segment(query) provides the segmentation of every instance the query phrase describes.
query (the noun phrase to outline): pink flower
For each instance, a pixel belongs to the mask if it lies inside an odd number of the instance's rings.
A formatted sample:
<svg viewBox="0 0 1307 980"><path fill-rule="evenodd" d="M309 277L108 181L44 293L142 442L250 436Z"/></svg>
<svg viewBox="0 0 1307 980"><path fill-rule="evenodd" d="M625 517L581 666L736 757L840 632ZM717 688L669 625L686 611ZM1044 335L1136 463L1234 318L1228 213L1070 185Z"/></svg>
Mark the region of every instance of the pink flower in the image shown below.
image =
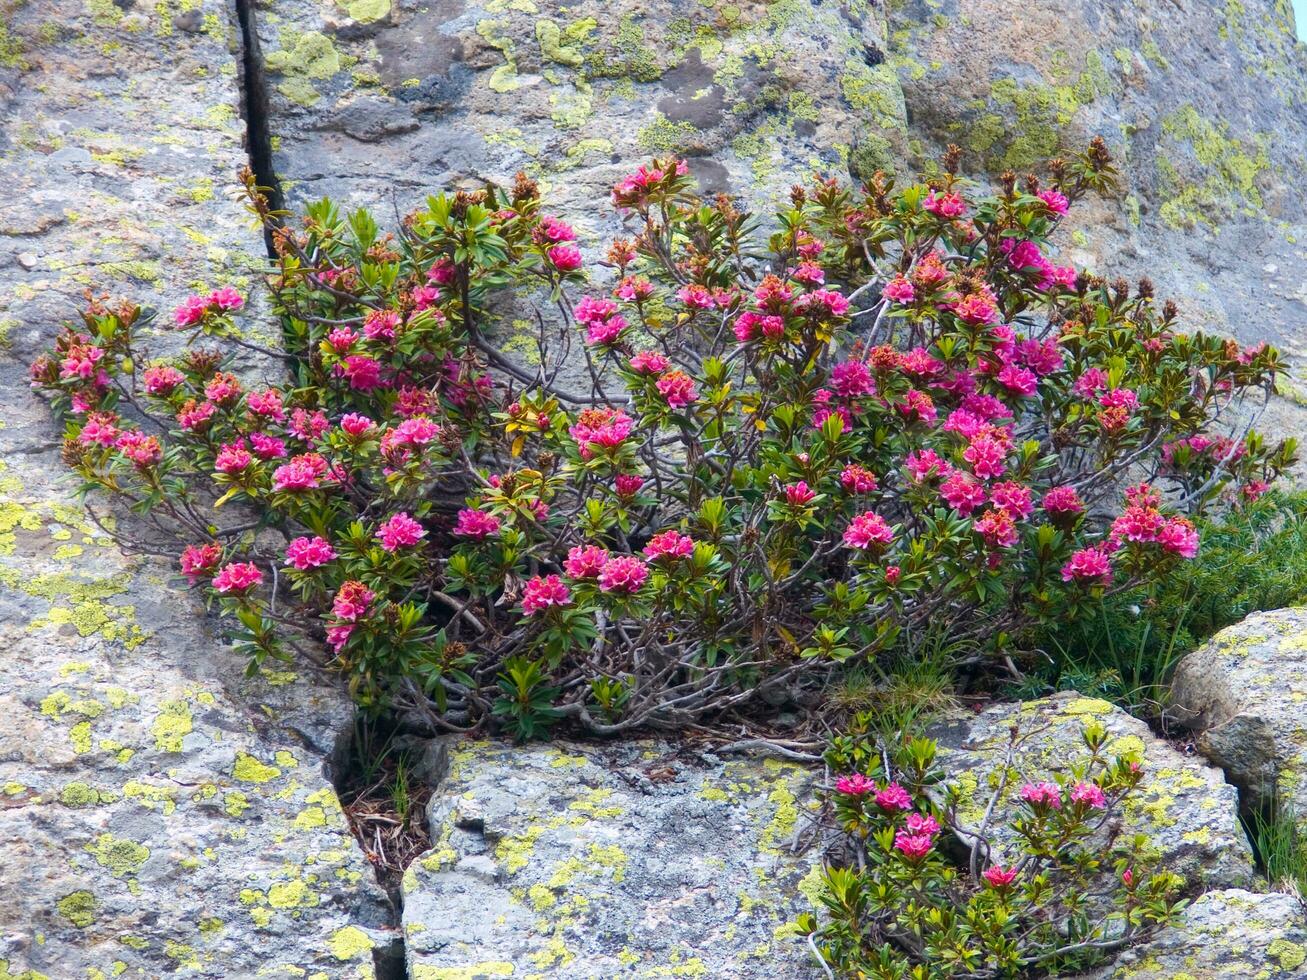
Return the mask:
<svg viewBox="0 0 1307 980"><path fill-rule="evenodd" d="M1069 202L1065 195L1053 189L1049 189L1041 192L1038 196L1048 210L1054 214L1060 216L1067 214L1069 210Z"/></svg>
<svg viewBox="0 0 1307 980"><path fill-rule="evenodd" d="M491 514L476 509L466 508L459 511L456 525L452 533L456 535L477 540L481 540L499 533L501 525L499 518Z"/></svg>
<svg viewBox="0 0 1307 980"><path fill-rule="evenodd" d="M1138 407L1138 396L1133 390L1122 388L1114 388L1105 392L1098 397L1099 405L1105 408L1123 408L1131 412Z"/></svg>
<svg viewBox="0 0 1307 980"><path fill-rule="evenodd" d="M191 295L182 304L175 309L174 314L175 323L180 327L188 327L200 323L209 308L209 299L195 295Z"/></svg>
<svg viewBox="0 0 1307 980"><path fill-rule="evenodd" d="M837 394L843 398L857 398L875 393L875 386L871 373L865 362L858 360L848 360L835 365L831 373L831 383Z"/></svg>
<svg viewBox="0 0 1307 980"><path fill-rule="evenodd" d="M676 293L677 299L692 309L711 309L714 304L711 291L702 285L692 283L684 286Z"/></svg>
<svg viewBox="0 0 1307 980"><path fill-rule="evenodd" d="M221 594L243 595L261 583L262 575L256 565L250 562L235 562L224 565L214 577L212 583L214 589Z"/></svg>
<svg viewBox="0 0 1307 980"><path fill-rule="evenodd" d="M129 430L121 433L115 443L117 450L139 468L144 469L160 461L163 455L162 446L157 436L146 436L138 430Z"/></svg>
<svg viewBox="0 0 1307 980"><path fill-rule="evenodd" d="M166 397L185 381L185 376L178 370L170 366L157 366L146 369L143 375L144 387L147 394L158 397Z"/></svg>
<svg viewBox="0 0 1307 980"><path fill-rule="evenodd" d="M938 823L932 816L915 813L910 813L906 819L906 828L912 835L924 834L928 836L933 836L939 833L940 827Z"/></svg>
<svg viewBox="0 0 1307 980"><path fill-rule="evenodd" d="M960 515L966 517L985 504L987 496L983 486L977 480L962 472L958 471L953 473L939 488L940 495L950 507Z"/></svg>
<svg viewBox="0 0 1307 980"><path fill-rule="evenodd" d="M356 390L365 392L381 387L380 363L373 358L365 355L351 355L346 357L343 364L337 365L336 371L347 378L351 387Z"/></svg>
<svg viewBox="0 0 1307 980"><path fill-rule="evenodd" d="M913 302L915 298L915 290L913 284L902 275L897 275L886 284L882 291L882 295L893 303L908 304Z"/></svg>
<svg viewBox="0 0 1307 980"><path fill-rule="evenodd" d="M908 861L915 863L925 858L930 851L933 844L933 838L928 835L912 835L902 830L895 836L894 847L902 853Z"/></svg>
<svg viewBox="0 0 1307 980"><path fill-rule="evenodd" d="M606 406L586 409L579 413L576 423L569 427L569 433L578 444L583 458L587 458L596 450L600 451L616 449L630 434L633 424L632 420L621 411Z"/></svg>
<svg viewBox="0 0 1307 980"><path fill-rule="evenodd" d="M291 541L286 550L286 564L303 572L320 567L336 558L336 554L328 541L319 536L302 536Z"/></svg>
<svg viewBox="0 0 1307 980"><path fill-rule="evenodd" d="M319 485L318 481L322 471L305 456L296 456L286 463L276 468L273 474L273 489L277 491L296 491L316 489Z"/></svg>
<svg viewBox="0 0 1307 980"><path fill-rule="evenodd" d="M891 782L875 794L875 804L883 810L890 813L907 811L912 808L912 799L909 793L897 782Z"/></svg>
<svg viewBox="0 0 1307 980"><path fill-rule="evenodd" d="M832 290L818 289L805 294L796 302L795 307L806 312L811 316L820 316L827 315L835 317L842 317L847 314L850 306L849 300L841 294Z"/></svg>
<svg viewBox="0 0 1307 980"><path fill-rule="evenodd" d="M630 359L629 364L631 370L638 374L655 375L664 373L670 367L670 362L667 357L659 353L648 351L640 351Z"/></svg>
<svg viewBox="0 0 1307 980"><path fill-rule="evenodd" d="M895 586L898 582L901 576L901 568L896 565L890 565L885 568L884 575L886 584L891 587Z"/></svg>
<svg viewBox="0 0 1307 980"><path fill-rule="evenodd" d="M967 323L973 325L981 325L993 323L998 317L997 307L992 299L982 293L973 293L965 297L953 306L953 313Z"/></svg>
<svg viewBox="0 0 1307 980"><path fill-rule="evenodd" d="M1195 558L1199 547L1199 536L1193 525L1188 519L1181 517L1173 517L1158 529L1156 541L1167 551L1188 559Z"/></svg>
<svg viewBox="0 0 1307 980"><path fill-rule="evenodd" d="M182 428L188 431L203 432L208 426L217 410L217 406L211 402L206 401L198 404L193 400L188 400L177 414L178 421Z"/></svg>
<svg viewBox="0 0 1307 980"><path fill-rule="evenodd" d="M353 623L367 614L370 606L377 595L359 580L347 580L340 587L333 601L332 613L339 619Z"/></svg>
<svg viewBox="0 0 1307 980"><path fill-rule="evenodd" d="M400 324L400 316L398 312L393 310L372 310L366 316L364 326L364 334L368 339L390 341L394 339L397 328Z"/></svg>
<svg viewBox="0 0 1307 980"><path fill-rule="evenodd" d="M522 602L523 613L528 617L552 607L564 607L570 604L571 599L569 590L560 577L556 573L543 577L537 576L531 579L525 584Z"/></svg>
<svg viewBox="0 0 1307 980"><path fill-rule="evenodd" d="M1239 489L1245 501L1251 503L1261 498L1270 489L1270 485L1266 481L1254 479L1243 485Z"/></svg>
<svg viewBox="0 0 1307 980"><path fill-rule="evenodd" d="M805 480L784 486L787 502L790 506L797 507L805 506L813 500L816 495L809 487Z"/></svg>
<svg viewBox="0 0 1307 980"><path fill-rule="evenodd" d="M636 276L629 276L622 279L613 294L623 301L641 303L650 298L654 292L653 284L645 278Z"/></svg>
<svg viewBox="0 0 1307 980"><path fill-rule="evenodd" d="M688 536L679 534L676 530L672 529L653 536L642 551L649 560L657 560L663 558L685 558L693 554L694 548L694 540Z"/></svg>
<svg viewBox="0 0 1307 980"><path fill-rule="evenodd" d="M928 394L914 388L907 391L903 403L898 406L899 411L908 419L914 418L923 422L934 422L937 417L937 411L932 400Z"/></svg>
<svg viewBox="0 0 1307 980"><path fill-rule="evenodd" d="M240 439L233 443L223 444L220 448L215 459L215 469L222 473L233 475L244 471L252 462L253 458L246 447L244 439Z"/></svg>
<svg viewBox="0 0 1307 980"><path fill-rule="evenodd" d="M1004 889L1011 885L1019 875L1016 868L1005 869L1000 865L994 865L984 871L982 875L987 884L996 889Z"/></svg>
<svg viewBox="0 0 1307 980"><path fill-rule="evenodd" d="M615 477L615 491L620 498L627 499L635 496L644 484L644 478L638 475L626 474L620 474Z"/></svg>
<svg viewBox="0 0 1307 980"><path fill-rule="evenodd" d="M1026 397L1035 396L1038 386L1038 376L1031 370L1019 367L1014 364L1007 364L1001 369L996 377L997 381L1011 392Z"/></svg>
<svg viewBox="0 0 1307 980"><path fill-rule="evenodd" d="M990 508L973 524L974 530L981 534L987 546L991 548L1009 548L1017 543L1018 535L1013 519L1006 510Z"/></svg>
<svg viewBox="0 0 1307 980"><path fill-rule="evenodd" d="M579 300L574 307L574 317L580 325L588 326L606 321L618 313L618 306L613 302L606 298L586 296Z"/></svg>
<svg viewBox="0 0 1307 980"><path fill-rule="evenodd" d="M555 245L547 250L547 256L552 265L560 272L565 273L574 271L580 268L582 264L582 254L576 247L568 245Z"/></svg>
<svg viewBox="0 0 1307 980"><path fill-rule="evenodd" d="M79 442L84 445L98 444L104 446L110 446L115 444L119 434L119 430L116 425L118 418L116 414L111 412L91 412L88 416L79 435Z"/></svg>
<svg viewBox="0 0 1307 980"><path fill-rule="evenodd" d="M401 548L415 546L426 534L425 528L405 512L398 512L380 526L375 536L385 551L394 552Z"/></svg>
<svg viewBox="0 0 1307 980"><path fill-rule="evenodd" d="M1075 784L1070 791L1069 797L1072 802L1096 809L1103 809L1106 805L1106 798L1101 788L1094 783L1081 781Z"/></svg>
<svg viewBox="0 0 1307 980"><path fill-rule="evenodd" d="M982 434L975 437L963 452L963 459L972 466L973 472L982 479L991 479L1002 475L1006 469L1005 460L1008 448L1006 444L990 434Z"/></svg>
<svg viewBox="0 0 1307 980"><path fill-rule="evenodd" d="M311 443L316 442L331 425L325 413L320 410L312 412L302 408L298 408L293 411L291 423L288 427L291 433L303 441Z"/></svg>
<svg viewBox="0 0 1307 980"><path fill-rule="evenodd" d="M1098 548L1087 548L1074 551L1069 561L1061 568L1061 574L1064 581L1069 582L1073 580L1088 583L1105 583L1111 581L1112 571L1109 556Z"/></svg>
<svg viewBox="0 0 1307 980"><path fill-rule="evenodd" d="M875 791L875 783L862 774L856 773L849 776L839 778L836 783L836 791L844 795L860 797L868 795Z"/></svg>
<svg viewBox="0 0 1307 980"><path fill-rule="evenodd" d="M663 374L655 384L656 389L665 399L669 407L676 409L682 408L696 401L698 396L693 380L687 375L677 369Z"/></svg>
<svg viewBox="0 0 1307 980"><path fill-rule="evenodd" d="M574 579L597 579L609 558L609 552L599 546L591 545L575 546L569 550L568 557L563 563L565 572Z"/></svg>
<svg viewBox="0 0 1307 980"><path fill-rule="evenodd" d="M878 551L887 546L893 541L893 530L881 516L869 511L855 516L843 534L843 542L848 547L860 550L874 549Z"/></svg>
<svg viewBox="0 0 1307 980"><path fill-rule="evenodd" d="M1124 885L1128 888L1132 888L1134 884L1134 876L1132 868L1127 868L1122 874L1121 879Z"/></svg>
<svg viewBox="0 0 1307 980"><path fill-rule="evenodd" d="M952 472L952 468L948 462L940 457L932 450L928 449L909 453L905 460L905 466L914 482L919 483L930 477L945 477Z"/></svg>
<svg viewBox="0 0 1307 980"><path fill-rule="evenodd" d="M456 269L453 262L445 257L441 257L428 269L427 276L429 281L435 282L440 285L448 285L454 280Z"/></svg>
<svg viewBox="0 0 1307 980"><path fill-rule="evenodd" d="M541 221L538 232L545 241L556 243L576 240L576 234L573 228L565 222L555 217L545 216Z"/></svg>
<svg viewBox="0 0 1307 980"><path fill-rule="evenodd" d="M327 342L338 355L346 352L357 342L359 335L351 328L347 326L340 326L335 328L328 334Z"/></svg>
<svg viewBox="0 0 1307 980"><path fill-rule="evenodd" d="M1105 389L1108 383L1108 375L1102 368L1094 367L1086 370L1076 381L1073 386L1073 390L1079 397L1088 399L1094 397L1097 391Z"/></svg>
<svg viewBox="0 0 1307 980"><path fill-rule="evenodd" d="M276 437L255 432L250 435L250 442L254 455L261 459L266 460L277 458L284 458L287 454L284 441Z"/></svg>
<svg viewBox="0 0 1307 980"><path fill-rule="evenodd" d="M1009 481L1003 483L995 484L990 490L990 496L995 506L1007 511L1014 520L1020 520L1030 516L1034 511L1031 492L1029 488L1015 481Z"/></svg>
<svg viewBox="0 0 1307 980"><path fill-rule="evenodd" d="M841 470L840 481L846 492L854 494L864 494L872 492L877 489L878 484L875 475L869 470L858 464L848 464Z"/></svg>
<svg viewBox="0 0 1307 980"><path fill-rule="evenodd" d="M1062 369L1065 363L1064 355L1054 340L1047 340L1042 343L1033 339L1026 339L1017 346L1017 356L1026 367L1043 377Z"/></svg>
<svg viewBox="0 0 1307 980"><path fill-rule="evenodd" d="M205 394L206 398L220 405L226 405L237 399L243 391L239 382L232 374L219 372L205 385Z"/></svg>
<svg viewBox="0 0 1307 980"><path fill-rule="evenodd" d="M1083 512L1086 507L1073 487L1064 485L1051 488L1046 492L1042 502L1043 509L1050 515L1077 514Z"/></svg>
<svg viewBox="0 0 1307 980"><path fill-rule="evenodd" d="M391 444L398 445L422 446L429 443L438 436L441 430L439 425L424 416L415 416L402 422L391 431Z"/></svg>
<svg viewBox="0 0 1307 980"><path fill-rule="evenodd" d="M364 415L356 413L349 413L341 417L340 426L345 433L353 438L359 438L367 434L373 429L374 423L371 419Z"/></svg>
<svg viewBox="0 0 1307 980"><path fill-rule="evenodd" d="M332 648L335 653L339 654L355 630L355 625L351 623L342 623L329 626L326 631L327 642Z"/></svg>
<svg viewBox="0 0 1307 980"><path fill-rule="evenodd" d="M430 309L441 298L441 292L438 287L431 285L424 285L413 288L411 294L415 310L420 311Z"/></svg>
<svg viewBox="0 0 1307 980"><path fill-rule="evenodd" d="M210 305L227 312L237 310L243 306L243 299L238 291L234 287L229 286L213 291L207 300Z"/></svg>
<svg viewBox="0 0 1307 980"><path fill-rule="evenodd" d="M1048 782L1026 783L1020 791L1021 799L1035 808L1047 807L1060 810L1062 805L1061 791L1055 784Z"/></svg>
<svg viewBox="0 0 1307 980"><path fill-rule="evenodd" d="M962 217L966 212L966 204L960 195L955 193L938 193L932 190L922 204L925 209L944 219L951 220Z"/></svg>
<svg viewBox="0 0 1307 980"><path fill-rule="evenodd" d="M246 405L250 412L279 423L285 420L285 413L281 393L274 389L270 389L260 392L251 392L246 399Z"/></svg>
<svg viewBox="0 0 1307 980"><path fill-rule="evenodd" d="M605 562L599 574L599 586L601 591L631 594L637 593L648 577L649 572L647 566L636 556L621 556L612 558Z"/></svg>
<svg viewBox="0 0 1307 980"><path fill-rule="evenodd" d="M587 327L586 339L589 344L596 346L610 345L617 341L628 325L625 319L619 314L607 320L594 322Z"/></svg>
<svg viewBox="0 0 1307 980"><path fill-rule="evenodd" d="M185 548L180 557L180 565L183 573L193 584L201 578L212 576L222 555L221 546L216 542L212 542L202 545L189 545Z"/></svg>

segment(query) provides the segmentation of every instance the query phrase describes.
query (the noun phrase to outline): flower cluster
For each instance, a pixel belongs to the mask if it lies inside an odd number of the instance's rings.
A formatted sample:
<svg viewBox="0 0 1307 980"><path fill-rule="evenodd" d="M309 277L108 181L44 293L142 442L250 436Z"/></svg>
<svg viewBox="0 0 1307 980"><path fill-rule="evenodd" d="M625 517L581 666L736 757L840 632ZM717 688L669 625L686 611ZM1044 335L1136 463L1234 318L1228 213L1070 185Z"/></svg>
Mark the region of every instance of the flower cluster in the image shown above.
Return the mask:
<svg viewBox="0 0 1307 980"><path fill-rule="evenodd" d="M727 197L698 200L684 160L653 160L616 184L611 199L634 236L611 241L592 277L575 227L545 212L537 185L521 175L508 187L438 195L404 218L402 239L383 232L370 214L320 202L283 227L249 176L243 191L277 247L268 281L297 377L238 372L229 351L195 342L167 360L139 347L140 308L96 298L31 371L70 423L63 456L88 483L120 494L174 535L182 574L215 597L255 667L309 637L323 637L361 700L420 699L473 725L499 723L522 736L563 717L594 732L686 723L753 694L819 684L830 664L916 650L929 629L947 633L996 671L1020 662L1027 628L1080 615L1108 592L1158 580L1198 550L1193 514L1210 504L1258 497L1293 458L1293 448L1216 430L1245 394L1275 383L1279 353L1182 332L1174 307L1156 302L1152 289L1076 273L1050 242L1066 210L1112 175L1100 147L986 197L951 172L893 190L877 178L858 191L826 178L795 189L765 249L752 239L753 218ZM252 306L230 286L189 297L171 317L177 329L259 351L233 321ZM537 295L542 286L552 299L538 314L532 367L494 344L489 324L504 294ZM921 851L927 834L907 832L900 852Z"/></svg>

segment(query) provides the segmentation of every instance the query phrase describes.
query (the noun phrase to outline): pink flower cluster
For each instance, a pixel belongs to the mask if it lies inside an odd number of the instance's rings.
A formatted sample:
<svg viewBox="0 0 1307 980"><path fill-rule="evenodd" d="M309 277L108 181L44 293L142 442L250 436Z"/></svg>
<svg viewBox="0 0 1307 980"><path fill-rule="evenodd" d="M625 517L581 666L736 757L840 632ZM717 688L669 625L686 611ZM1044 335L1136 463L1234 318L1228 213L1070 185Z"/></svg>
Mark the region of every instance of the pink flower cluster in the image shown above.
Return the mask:
<svg viewBox="0 0 1307 980"><path fill-rule="evenodd" d="M230 313L243 307L243 298L234 287L224 287L212 292L207 296L192 295L174 311L174 320L178 327L189 327L200 323L208 313Z"/></svg>

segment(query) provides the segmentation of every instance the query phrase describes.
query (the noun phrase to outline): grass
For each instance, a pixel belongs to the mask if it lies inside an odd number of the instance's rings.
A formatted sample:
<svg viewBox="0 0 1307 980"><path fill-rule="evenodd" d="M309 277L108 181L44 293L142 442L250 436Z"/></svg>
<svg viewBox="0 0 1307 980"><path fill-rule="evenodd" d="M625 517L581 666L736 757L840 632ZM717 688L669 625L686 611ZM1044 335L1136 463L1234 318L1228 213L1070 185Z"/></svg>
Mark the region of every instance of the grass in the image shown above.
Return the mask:
<svg viewBox="0 0 1307 980"><path fill-rule="evenodd" d="M1290 810L1277 808L1268 815L1256 813L1249 824L1249 835L1267 879L1275 890L1299 896L1307 895L1307 838L1299 827L1296 815Z"/></svg>

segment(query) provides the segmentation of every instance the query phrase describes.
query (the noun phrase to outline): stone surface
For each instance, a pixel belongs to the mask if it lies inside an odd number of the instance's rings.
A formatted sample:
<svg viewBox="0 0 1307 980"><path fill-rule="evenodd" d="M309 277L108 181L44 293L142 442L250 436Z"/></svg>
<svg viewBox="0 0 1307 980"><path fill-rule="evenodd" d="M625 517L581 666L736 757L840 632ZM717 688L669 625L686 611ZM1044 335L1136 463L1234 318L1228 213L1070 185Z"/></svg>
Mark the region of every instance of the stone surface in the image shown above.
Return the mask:
<svg viewBox="0 0 1307 980"><path fill-rule="evenodd" d="M1112 965L1092 975L1093 980L1215 980L1219 978L1256 978L1262 980L1307 974L1307 929L1300 900L1287 894L1256 894L1238 889L1222 889L1200 895L1178 920L1147 943L1123 952Z"/></svg>
<svg viewBox="0 0 1307 980"><path fill-rule="evenodd" d="M1229 779L1243 789L1248 806L1263 807L1277 803L1307 818L1307 668L1307 606L1256 614L1218 633L1207 644L1185 657L1178 665L1173 679L1171 709L1177 720L1198 732L1197 747L1215 764L1224 768Z"/></svg>
<svg viewBox="0 0 1307 980"><path fill-rule="evenodd" d="M413 864L404 880L404 930L412 980L473 976L523 976L573 979L626 977L805 978L814 975L804 947L787 938L785 924L812 907L804 896L815 882L814 855L792 856L791 841L804 825L813 774L796 764L765 760L723 762L678 755L655 743L628 743L600 748L576 745L514 747L484 742L449 745L448 773L429 805L434 850Z"/></svg>
<svg viewBox="0 0 1307 980"><path fill-rule="evenodd" d="M412 0L271 0L258 14L272 92L272 127L279 141L273 162L296 201L329 194L345 200L396 203L402 213L432 190L461 179L508 181L519 168L542 183L552 207L576 221L591 247L615 222L607 199L612 184L644 157L674 151L688 156L704 190L741 193L756 204L769 204L814 168L846 174L851 161L863 170L902 152L904 119L900 88L885 58L883 24L876 4L788 0L730 3L672 0L651 5L630 0L508 0L416 2Z"/></svg>
<svg viewBox="0 0 1307 980"><path fill-rule="evenodd" d="M990 826L1000 825L1021 806L1016 794L1023 782L1047 780L1054 773L1065 773L1087 754L1081 735L1085 722L1097 719L1108 731L1107 755L1140 752L1146 775L1141 785L1127 800L1123 810L1123 835L1145 834L1150 859L1159 867L1181 874L1189 887L1246 887L1256 880L1251 851L1237 818L1237 795L1219 771L1180 753L1153 735L1145 724L1105 701L1065 691L1052 697L1029 702L995 704L976 714L959 714L935 726L930 734L939 741L941 767L962 785L966 801L959 815L967 826L979 827L990 797L989 774L1001 768L1007 752L1011 728L1017 725L1021 738L1012 760L1022 777L1008 783Z"/></svg>
<svg viewBox="0 0 1307 980"><path fill-rule="evenodd" d="M125 561L106 534L84 515L58 457L58 427L25 383L27 363L75 310L83 288L111 289L169 308L193 282L249 286L262 244L224 190L243 163L232 8L221 2L141 4L47 0L0 7L0 292L0 809L0 976L38 978L305 976L355 978L372 976L372 944L384 940L388 912L368 864L349 833L324 768L351 725L352 709L333 681L298 670L243 679L243 663L209 634L199 604L177 587L175 570Z"/></svg>
<svg viewBox="0 0 1307 980"><path fill-rule="evenodd" d="M896 0L890 3L890 62L897 68L911 122L912 167L934 158L948 141L962 145L967 172L1038 171L1048 157L1081 150L1093 134L1105 137L1122 171L1119 192L1106 199L1090 196L1077 208L1055 242L1077 263L1111 276L1152 277L1161 296L1178 300L1187 329L1232 334L1244 342L1271 341L1289 356L1295 375L1286 397L1272 402L1268 426L1294 432L1307 424L1307 203L1298 187L1307 158L1307 47L1296 41L1290 0L1241 0L1224 4L1160 0L1107 4L1086 0L1033 0L1015 8L1005 0Z"/></svg>

